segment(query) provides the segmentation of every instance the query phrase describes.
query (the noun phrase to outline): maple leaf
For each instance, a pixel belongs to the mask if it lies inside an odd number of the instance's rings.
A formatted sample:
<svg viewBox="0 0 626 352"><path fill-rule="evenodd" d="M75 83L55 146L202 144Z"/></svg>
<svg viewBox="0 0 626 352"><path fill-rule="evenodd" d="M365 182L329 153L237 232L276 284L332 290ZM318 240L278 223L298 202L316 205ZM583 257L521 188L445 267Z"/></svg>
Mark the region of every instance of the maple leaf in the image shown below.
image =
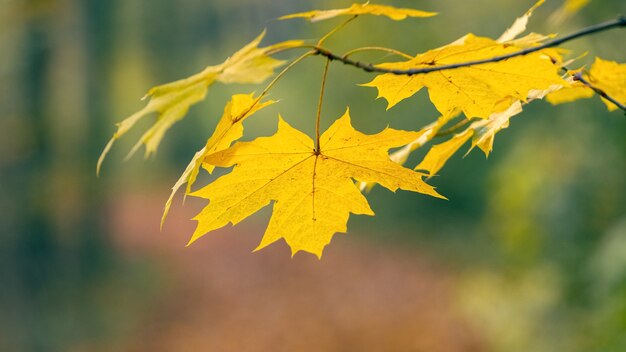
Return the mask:
<svg viewBox="0 0 626 352"><path fill-rule="evenodd" d="M203 164L204 157L220 150L226 149L235 141L241 138L243 134L243 121L257 111L276 102L270 101L260 102L259 98L254 98L254 94L237 94L232 96L230 101L226 104L223 114L212 135L207 141L205 146L195 154L183 173L172 188L170 196L166 202L161 222L161 228L169 211L174 196L183 185L187 182L187 189L186 193L190 193L193 184L197 178L201 164L210 174L213 170L215 166L208 164Z"/></svg>
<svg viewBox="0 0 626 352"><path fill-rule="evenodd" d="M221 64L207 67L201 72L184 79L154 87L148 92L144 98L150 98L148 104L142 109L119 123L116 131L105 147L98 161L97 172L99 172L102 163L115 141L123 136L138 122L152 113L158 113L156 121L141 137L129 153L128 157L132 156L143 144L146 148L145 155L147 157L155 153L164 135L171 126L183 118L187 113L190 107L205 98L209 86L218 81L224 83L260 83L273 74L275 68L285 63L269 56L273 52L302 45L303 41L295 40L287 41L260 48L258 46L265 34L264 30L260 35Z"/></svg>
<svg viewBox="0 0 626 352"><path fill-rule="evenodd" d="M409 17L431 17L437 15L437 13L405 8L397 8L390 6L370 4L368 3L361 4L355 3L350 8L327 10L316 10L282 16L278 19L281 20L296 18L305 18L313 22L329 19L339 16L346 15L354 15L352 16L367 14L379 16L385 16L393 20L403 20Z"/></svg>
<svg viewBox="0 0 626 352"><path fill-rule="evenodd" d="M595 60L588 73L583 74L586 80L596 88L604 92L619 102L626 103L626 63L620 63L613 61L606 60L596 57ZM570 102L580 99L589 98L595 95L591 88L579 81L572 81L571 85L560 90L551 93L547 96L546 100L554 105ZM608 110L613 111L619 108L615 104L601 97ZM574 70L569 73L577 73L582 70Z"/></svg>
<svg viewBox="0 0 626 352"><path fill-rule="evenodd" d="M407 144L416 138L419 133L395 130L388 128L375 135L365 135L353 129L347 112L320 137L320 151L316 153L312 139L292 127L280 117L276 134L249 142L239 142L230 148L204 157L206 162L221 167L235 166L232 171L190 195L210 199L209 203L194 219L199 222L189 244L207 233L231 223L236 224L273 201L273 213L258 250L282 238L291 246L292 255L299 251L306 251L321 257L323 249L337 232L346 232L349 214L374 215L368 203L352 180L375 182L393 191L400 189L413 191L437 197L442 197L429 185L423 181L424 174L405 168L390 160L387 153L390 148Z"/></svg>
<svg viewBox="0 0 626 352"><path fill-rule="evenodd" d="M614 61L604 60L598 57L597 56L589 72L590 83L595 87L606 93L617 101L622 103L626 103L626 63L618 63ZM619 108L616 105L606 99L602 98L609 111L613 111Z"/></svg>
<svg viewBox="0 0 626 352"><path fill-rule="evenodd" d="M514 57L506 60L478 65L409 76L386 74L379 75L363 86L378 88L378 96L387 99L389 109L399 102L413 95L425 86L428 90L430 99L442 115L448 115L460 108L468 118L475 117L487 118L501 101L512 98L524 101L531 90L544 90L553 85L568 85L557 73L556 66L540 51L523 56ZM517 51L520 49L510 44L499 43L491 39L470 34L449 45L420 54L410 61L382 64L377 66L392 69L414 69L485 59Z"/></svg>

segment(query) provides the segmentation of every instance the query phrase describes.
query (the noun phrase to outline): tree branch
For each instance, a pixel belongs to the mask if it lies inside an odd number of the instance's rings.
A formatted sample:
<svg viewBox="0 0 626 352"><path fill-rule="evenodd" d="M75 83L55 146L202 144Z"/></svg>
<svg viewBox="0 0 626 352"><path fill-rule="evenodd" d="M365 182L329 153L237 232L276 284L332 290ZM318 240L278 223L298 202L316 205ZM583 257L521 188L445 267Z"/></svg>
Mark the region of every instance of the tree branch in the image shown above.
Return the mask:
<svg viewBox="0 0 626 352"><path fill-rule="evenodd" d="M616 19L591 26L582 29L569 35L546 42L541 45L521 50L511 53L490 58L446 65L419 68L403 70L383 68L370 63L352 60L344 56L337 55L326 49L319 46L315 46L315 54L326 57L331 60L336 60L361 69L367 72L389 73L399 75L414 75L478 65L483 64L497 62L519 56L525 55L542 50L546 48L553 47L578 38L596 33L619 27L626 27L626 16L620 16Z"/></svg>

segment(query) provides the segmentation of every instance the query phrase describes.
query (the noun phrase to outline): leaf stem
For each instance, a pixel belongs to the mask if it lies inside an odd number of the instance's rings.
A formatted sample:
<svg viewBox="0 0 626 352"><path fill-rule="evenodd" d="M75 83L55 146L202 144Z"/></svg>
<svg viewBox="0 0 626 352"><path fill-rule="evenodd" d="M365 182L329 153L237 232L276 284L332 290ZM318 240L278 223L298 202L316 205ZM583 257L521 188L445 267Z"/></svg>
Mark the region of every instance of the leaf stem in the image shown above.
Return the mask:
<svg viewBox="0 0 626 352"><path fill-rule="evenodd" d="M276 54L287 50L299 48L311 48L314 50L310 50L294 60L279 73L274 78L261 93L255 102L244 112L234 119L235 123L237 121L251 111L269 91L282 76L294 66L305 58L309 56L317 54L319 46L328 38L340 30L350 22L359 16L355 15L332 29L319 40L316 45L306 45L308 44L292 47L288 47L282 50L275 50L270 54ZM324 90L324 86L329 59L327 61L322 84L322 95ZM320 106L318 107L318 112L317 125L319 125ZM320 96L320 104L321 106L322 96ZM318 138L319 136L319 126L318 128ZM319 150L319 144L317 149Z"/></svg>
<svg viewBox="0 0 626 352"><path fill-rule="evenodd" d="M471 66L502 61L511 58L525 55L542 50L546 48L553 47L578 38L596 33L619 27L626 27L626 16L619 16L617 19L590 26L582 29L566 36L549 41L541 45L486 59L477 60L445 65L410 69L404 70L383 68L370 63L352 60L333 53L326 49L319 46L315 49L315 54L324 56L331 60L336 60L361 69L367 72L389 73L399 75L409 75L422 74Z"/></svg>
<svg viewBox="0 0 626 352"><path fill-rule="evenodd" d="M354 54L358 52L369 51L382 51L403 57L409 59L413 59L414 57L410 55L394 49L383 47L372 46L368 46L366 47L362 47L353 49L345 53L342 57L345 59Z"/></svg>
<svg viewBox="0 0 626 352"><path fill-rule="evenodd" d="M580 81L582 83L591 89L600 96L614 104L623 111L626 112L626 106L618 101L614 98L607 94L606 92L599 88L593 85L582 76L582 72L578 72L573 75L574 80Z"/></svg>
<svg viewBox="0 0 626 352"><path fill-rule="evenodd" d="M285 74L294 66L307 57L315 54L314 50L305 53L294 60L287 65L281 72L276 75L273 79L265 88L254 102L249 108L233 119L234 123L248 114L261 100L284 74Z"/></svg>
<svg viewBox="0 0 626 352"><path fill-rule="evenodd" d="M319 46L327 39L334 34L340 30L352 21L358 17L358 15L354 15L354 16L341 23L337 26L335 27L329 32L325 35L317 42L317 46Z"/></svg>
<svg viewBox="0 0 626 352"><path fill-rule="evenodd" d="M326 59L325 64L323 72L320 92L317 109L315 126L316 130L316 143L315 154L320 154L320 127L321 111L322 107L325 88L326 80L329 66L331 59Z"/></svg>

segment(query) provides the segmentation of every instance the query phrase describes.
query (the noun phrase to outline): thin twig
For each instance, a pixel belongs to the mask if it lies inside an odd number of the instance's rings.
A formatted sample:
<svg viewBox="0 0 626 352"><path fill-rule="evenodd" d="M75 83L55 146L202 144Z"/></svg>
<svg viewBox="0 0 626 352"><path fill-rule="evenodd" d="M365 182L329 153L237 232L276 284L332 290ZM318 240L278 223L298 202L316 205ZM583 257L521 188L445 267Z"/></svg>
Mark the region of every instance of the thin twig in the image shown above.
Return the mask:
<svg viewBox="0 0 626 352"><path fill-rule="evenodd" d="M579 81L591 89L596 93L605 99L616 105L619 108L625 112L626 112L626 106L618 101L614 98L609 95L603 90L593 85L582 76L582 72L578 72L573 75L574 80L575 80Z"/></svg>
<svg viewBox="0 0 626 352"><path fill-rule="evenodd" d="M572 40L588 35L614 28L621 27L626 27L626 16L619 16L617 19L587 27L564 37L549 41L541 45L521 50L515 52L486 59L477 60L445 65L410 69L404 70L383 68L370 63L352 60L335 54L324 48L318 46L315 53L326 57L331 60L336 60L361 69L367 72L389 73L399 75L413 75L460 68L501 61L515 57L525 55L542 50L546 48L553 47Z"/></svg>
<svg viewBox="0 0 626 352"><path fill-rule="evenodd" d="M396 55L401 56L408 59L413 59L414 57L410 55L394 49L383 47L371 46L367 46L369 47L362 47L353 49L345 53L342 57L345 59L354 54L358 52L369 51L382 51Z"/></svg>
<svg viewBox="0 0 626 352"><path fill-rule="evenodd" d="M248 114L261 100L269 91L282 76L286 73L294 66L307 57L315 54L315 51L308 51L291 62L279 73L275 76L273 80L269 83L259 96L249 108L243 112L233 119L234 123Z"/></svg>
<svg viewBox="0 0 626 352"><path fill-rule="evenodd" d="M318 104L317 108L316 123L315 125L316 129L316 145L315 154L320 153L320 127L321 111L323 100L324 93L325 89L326 79L330 62L332 60L327 59L325 63L322 79L320 92Z"/></svg>

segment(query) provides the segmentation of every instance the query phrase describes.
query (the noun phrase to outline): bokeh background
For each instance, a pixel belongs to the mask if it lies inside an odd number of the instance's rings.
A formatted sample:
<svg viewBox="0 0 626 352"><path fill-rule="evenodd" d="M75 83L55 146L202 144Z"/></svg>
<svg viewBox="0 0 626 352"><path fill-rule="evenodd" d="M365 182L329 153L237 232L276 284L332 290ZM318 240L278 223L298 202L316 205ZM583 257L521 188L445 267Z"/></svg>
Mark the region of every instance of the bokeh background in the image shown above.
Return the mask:
<svg viewBox="0 0 626 352"><path fill-rule="evenodd" d="M293 38L316 39L337 24L337 20L312 24L297 20L281 22L271 20L290 12L350 6L349 1L231 0L0 0L0 351L594 351L626 351L626 117L620 112L608 113L598 98L554 107L544 102L531 103L496 139L494 153L487 159L479 152L455 156L432 182L450 201L375 188L368 197L377 217L351 216L348 235L336 235L321 261L302 252L293 258L283 242L253 254L269 216L268 208L235 227L228 227L184 248L196 222L188 220L204 205L202 201L178 198L163 231L159 231L160 214L172 184L211 132L230 94L261 91L261 86L212 86L205 101L193 107L185 120L171 128L154 160L122 160L146 124L117 143L106 161L100 178L95 177L96 160L118 121L144 106L139 99L152 86L188 76L224 59L267 28L266 44ZM469 32L497 38L533 1L395 0L382 3L440 12L438 17L394 22L385 18L361 17L326 43L337 52L363 45L385 45L413 54L448 43ZM354 85L371 80L371 75L339 64L331 64L322 123L324 129L350 105L354 126L370 134L387 126L416 130L438 116L424 92L385 112L385 101L375 99L375 90ZM311 133L323 61L314 57L293 70L270 94L281 101L247 120L248 139L274 132L279 111L294 126ZM548 18L562 3L554 0L541 7L530 22L531 31L564 33L626 13L626 4L620 0L593 0L584 10L555 27ZM581 63L591 63L594 56L625 63L624 30L614 30L566 44L577 53L591 52ZM371 53L359 57L378 62L393 58ZM408 164L415 165L424 152L417 153Z"/></svg>

